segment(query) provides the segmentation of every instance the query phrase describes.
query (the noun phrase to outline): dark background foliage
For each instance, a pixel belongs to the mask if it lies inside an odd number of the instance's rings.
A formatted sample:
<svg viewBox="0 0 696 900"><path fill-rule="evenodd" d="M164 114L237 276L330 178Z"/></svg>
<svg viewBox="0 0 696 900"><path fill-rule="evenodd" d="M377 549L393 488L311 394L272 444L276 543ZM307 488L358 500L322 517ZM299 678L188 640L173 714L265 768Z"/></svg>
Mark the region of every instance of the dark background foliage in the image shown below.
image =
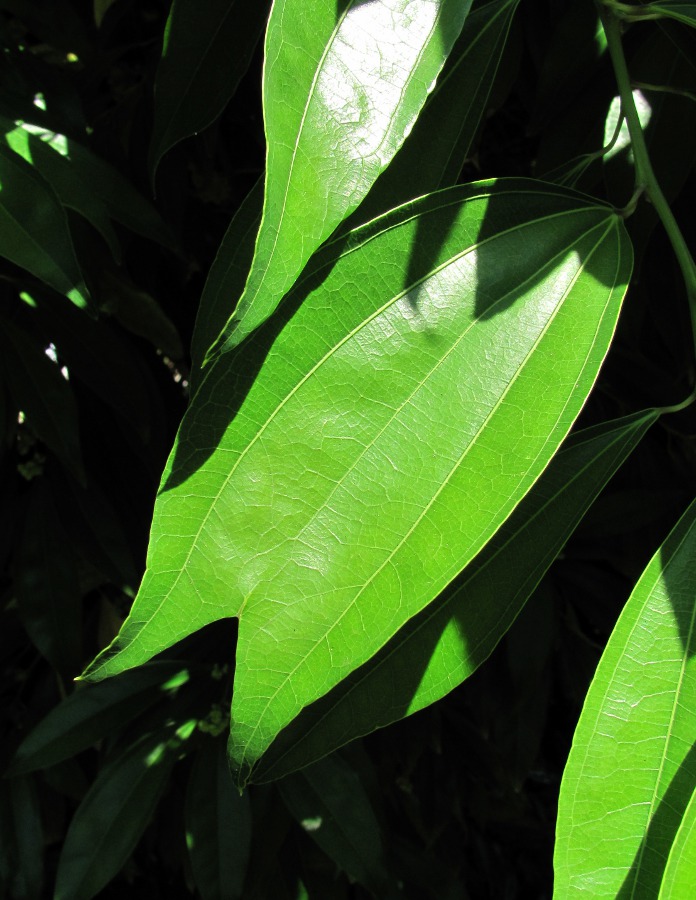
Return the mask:
<svg viewBox="0 0 696 900"><path fill-rule="evenodd" d="M189 342L204 281L225 228L264 166L264 141L260 94L261 50L258 46L237 91L216 123L166 153L157 173L155 205L164 224L159 242L115 224L122 259L116 263L102 236L75 212L68 213L75 252L101 316L93 321L15 264L0 261L0 593L1 729L0 764L7 769L25 735L76 689L72 680L117 631L143 570L154 492L187 400ZM560 779L583 698L604 644L636 579L696 488L693 411L661 419L600 496L502 643L474 676L437 705L349 746L337 756L360 781L379 824L387 861L387 880L377 895L422 898L550 898L555 811ZM199 722L190 737L174 740L170 770L135 831L122 868L97 896L142 898L213 896L186 849L187 809L197 758L223 749L235 627L220 624L167 653L167 678L186 665L188 681L169 690L141 685L108 710L86 745L39 766L14 767L0 785L0 899L51 897L68 825L98 775L143 734L170 734L190 720ZM147 167L153 112L153 83L169 6L167 0L0 2L0 115L30 120L85 143L145 197L152 197ZM518 9L479 135L460 180L516 175L542 176L603 145L607 107L616 90L606 55L598 52L594 5L573 0L524 0ZM610 357L578 425L590 425L646 407L679 402L687 394L694 375L683 287L651 208L645 207L627 223L637 248L636 276ZM629 64L637 82L676 88L681 94L646 89L657 111L647 131L654 163L688 239L694 239L696 125L691 94L696 90L694 35L676 26L645 22L625 35ZM234 840L250 850L242 897L360 898L371 894L342 870L341 856L316 843L287 791L274 785L250 788L250 819ZM633 175L625 152L589 166L577 186L620 205L629 201ZM66 383L45 353L48 347L70 376Z"/></svg>

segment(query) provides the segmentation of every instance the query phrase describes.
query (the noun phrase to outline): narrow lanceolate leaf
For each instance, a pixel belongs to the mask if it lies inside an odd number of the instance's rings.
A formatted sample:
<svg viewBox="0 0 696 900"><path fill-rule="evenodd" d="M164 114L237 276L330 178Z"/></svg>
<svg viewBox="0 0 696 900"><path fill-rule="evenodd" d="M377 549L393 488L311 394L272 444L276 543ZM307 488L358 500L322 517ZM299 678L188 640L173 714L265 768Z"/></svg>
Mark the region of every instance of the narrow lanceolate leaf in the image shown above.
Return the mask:
<svg viewBox="0 0 696 900"><path fill-rule="evenodd" d="M66 214L51 186L36 170L11 149L0 144L0 255L26 270L59 292L64 294L79 307L84 308L90 306L90 298L76 259L68 227Z"/></svg>
<svg viewBox="0 0 696 900"><path fill-rule="evenodd" d="M563 440L590 390L610 342L631 268L631 250L620 219L608 208L572 192L535 182L512 180L454 188L408 204L321 251L312 272L284 306L285 326L271 321L257 339L218 359L201 385L185 417L156 505L147 572L131 614L111 647L88 669L88 678L102 678L138 664L206 623L229 616L240 616L231 746L235 764L247 772L285 724L377 652L408 620L429 604L488 541L537 479Z"/></svg>
<svg viewBox="0 0 696 900"><path fill-rule="evenodd" d="M696 789L695 789L684 815L669 855L659 894L658 900L690 900L693 894L696 869Z"/></svg>
<svg viewBox="0 0 696 900"><path fill-rule="evenodd" d="M155 735L146 735L104 767L76 812L68 830L59 861L54 900L91 900L118 872L128 859L140 838L166 785L176 758L177 738L165 732Z"/></svg>
<svg viewBox="0 0 696 900"><path fill-rule="evenodd" d="M209 126L220 114L234 93L241 77L245 73L268 16L271 0L209 0L203 5L197 0L174 0L166 24L163 49L155 80L155 115L150 151L150 171L153 178L161 157L175 144Z"/></svg>
<svg viewBox="0 0 696 900"><path fill-rule="evenodd" d="M347 231L411 199L456 182L474 137L493 82L517 0L490 0L471 11L437 83L412 131L394 159L350 219L340 229ZM227 321L229 310L241 296L252 259L263 205L263 185L260 181L251 191L231 222L220 246L203 291L192 342L192 385L197 388L199 370L206 352Z"/></svg>
<svg viewBox="0 0 696 900"><path fill-rule="evenodd" d="M277 738L254 770L254 782L274 780L300 768L355 739L436 702L473 673L497 645L592 502L659 415L655 410L649 410L581 432L569 439L516 510L492 540L443 595L405 625L379 653L320 700L306 708Z"/></svg>
<svg viewBox="0 0 696 900"><path fill-rule="evenodd" d="M354 210L407 137L464 23L471 0L383 0L379 4L356 0L275 0L266 35L263 106L268 150L263 217L256 244L255 256L243 295L212 350L211 357L238 344L274 311L312 254L346 216Z"/></svg>
<svg viewBox="0 0 696 900"><path fill-rule="evenodd" d="M555 896L559 898L582 897L655 897L658 893L669 854L696 783L696 664L694 654L696 647L696 505L694 501L649 564L630 597L605 650L585 702L561 786L555 855Z"/></svg>
<svg viewBox="0 0 696 900"><path fill-rule="evenodd" d="M654 13L681 21L696 28L696 3L685 0L658 0L650 5L646 13Z"/></svg>
<svg viewBox="0 0 696 900"><path fill-rule="evenodd" d="M176 662L155 662L103 684L81 686L57 705L38 723L21 743L10 766L9 775L14 776L48 768L85 750L117 729L122 727L188 679L188 671Z"/></svg>
<svg viewBox="0 0 696 900"><path fill-rule="evenodd" d="M384 853L379 824L365 789L356 773L342 759L330 757L280 782L279 786L284 802L293 816L338 867L373 892L376 897L388 897L390 880L385 864Z"/></svg>
<svg viewBox="0 0 696 900"><path fill-rule="evenodd" d="M251 813L248 791L240 795L235 785L228 766L224 740L207 739L207 743L197 752L188 786L186 801L186 839L195 883L202 900L237 900L243 896L243 887L251 841Z"/></svg>

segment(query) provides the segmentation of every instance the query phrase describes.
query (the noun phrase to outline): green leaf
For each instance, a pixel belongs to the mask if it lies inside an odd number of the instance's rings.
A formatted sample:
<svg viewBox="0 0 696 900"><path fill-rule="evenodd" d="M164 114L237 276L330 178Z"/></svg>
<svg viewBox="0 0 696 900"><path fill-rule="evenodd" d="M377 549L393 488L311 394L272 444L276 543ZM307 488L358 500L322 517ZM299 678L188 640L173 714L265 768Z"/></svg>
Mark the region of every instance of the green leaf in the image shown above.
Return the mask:
<svg viewBox="0 0 696 900"><path fill-rule="evenodd" d="M54 900L91 900L120 870L133 852L166 786L182 739L167 731L146 735L104 766L76 812L68 830L59 860Z"/></svg>
<svg viewBox="0 0 696 900"><path fill-rule="evenodd" d="M49 712L23 740L12 761L8 774L14 776L53 766L91 747L110 733L121 728L187 680L189 676L187 669L177 662L155 662L103 684L80 686Z"/></svg>
<svg viewBox="0 0 696 900"><path fill-rule="evenodd" d="M91 301L76 259L68 227L65 211L51 186L36 170L12 150L0 144L0 255L26 270L59 292L64 294L81 309L91 306Z"/></svg>
<svg viewBox="0 0 696 900"><path fill-rule="evenodd" d="M269 0L208 0L204 7L196 0L173 0L165 30L163 48L155 79L155 112L149 159L150 172L153 179L160 159L176 143L208 127L220 114L234 93L241 78L246 71L267 19L270 6Z"/></svg>
<svg viewBox="0 0 696 900"><path fill-rule="evenodd" d="M104 238L114 258L120 259L120 247L106 208L100 198L81 179L79 169L69 159L68 140L65 136L34 126L16 123L0 115L0 129L4 134L4 140L8 146L34 168L51 185L62 205L82 215Z"/></svg>
<svg viewBox="0 0 696 900"><path fill-rule="evenodd" d="M354 227L413 198L456 183L463 165L469 154L497 72L512 18L520 0L491 0L472 8L433 91L429 96L411 132L390 165L382 174L350 220Z"/></svg>
<svg viewBox="0 0 696 900"><path fill-rule="evenodd" d="M1 360L4 365L9 390L16 406L25 416L27 422L36 435L52 450L67 469L84 485L86 480L80 447L77 416L77 406L69 383L63 376L59 367L46 354L36 339L3 319L0 331Z"/></svg>
<svg viewBox="0 0 696 900"><path fill-rule="evenodd" d="M426 607L490 539L548 464L585 401L611 339L631 266L631 252L620 218L609 208L575 193L530 181L502 181L455 188L415 201L355 232L347 241L329 245L316 257L314 270L285 306L285 327L271 321L258 340L220 358L200 387L186 415L158 497L146 574L132 612L112 646L90 666L86 677L103 678L140 663L205 624L224 617L240 616L232 731L232 755L243 776L286 724L380 649L413 616Z"/></svg>
<svg viewBox="0 0 696 900"><path fill-rule="evenodd" d="M662 16L669 17L675 19L696 28L696 4L687 0L657 0L648 6L646 13L657 13Z"/></svg>
<svg viewBox="0 0 696 900"><path fill-rule="evenodd" d="M696 612L696 506L693 502L644 571L622 613L603 654L582 711L561 786L555 854L555 896L560 897L654 897L658 893L668 855L696 781L696 678L694 617Z"/></svg>
<svg viewBox="0 0 696 900"><path fill-rule="evenodd" d="M490 0L471 12L432 93L429 97L412 131L390 165L377 180L368 195L342 229L358 225L406 201L456 181L474 137L493 82L517 0ZM192 384L197 388L197 376L206 352L225 325L230 307L241 296L254 253L254 244L260 221L263 202L263 184L258 182L247 197L230 224L216 255L202 295L192 343Z"/></svg>
<svg viewBox="0 0 696 900"><path fill-rule="evenodd" d="M192 366L191 371L192 396L197 387L205 353L220 333L228 318L230 306L238 300L242 293L254 253L255 240L261 219L263 200L263 180L259 179L242 203L226 231L208 275L201 298L191 345Z"/></svg>
<svg viewBox="0 0 696 900"><path fill-rule="evenodd" d="M692 897L696 872L696 789L688 805L668 857L667 863L659 894L658 900L688 900Z"/></svg>
<svg viewBox="0 0 696 900"><path fill-rule="evenodd" d="M210 353L210 357L235 346L272 314L315 250L356 207L407 137L462 27L471 0L383 0L379 3L356 0L275 0L266 35L263 90L267 148L264 210L252 267L242 297Z"/></svg>
<svg viewBox="0 0 696 900"><path fill-rule="evenodd" d="M237 900L243 896L243 884L248 861L251 838L251 816L248 792L240 795L235 786L228 765L224 741L207 739L195 759L188 786L186 801L186 839L195 883L202 900Z"/></svg>
<svg viewBox="0 0 696 900"><path fill-rule="evenodd" d="M385 866L384 853L380 828L368 796L357 774L339 758L329 757L279 782L280 793L291 814L326 854L344 871L379 897L386 897L390 880Z"/></svg>
<svg viewBox="0 0 696 900"><path fill-rule="evenodd" d="M471 675L495 648L596 496L658 417L657 411L649 410L572 435L504 526L445 593L411 621L373 658L317 702L306 708L277 738L254 771L254 782L273 780L298 769L351 741L436 702Z"/></svg>
<svg viewBox="0 0 696 900"><path fill-rule="evenodd" d="M43 478L37 478L31 485L21 542L17 552L15 582L19 616L33 643L60 673L67 677L73 677L79 673L82 657L82 601L75 558L50 490Z"/></svg>

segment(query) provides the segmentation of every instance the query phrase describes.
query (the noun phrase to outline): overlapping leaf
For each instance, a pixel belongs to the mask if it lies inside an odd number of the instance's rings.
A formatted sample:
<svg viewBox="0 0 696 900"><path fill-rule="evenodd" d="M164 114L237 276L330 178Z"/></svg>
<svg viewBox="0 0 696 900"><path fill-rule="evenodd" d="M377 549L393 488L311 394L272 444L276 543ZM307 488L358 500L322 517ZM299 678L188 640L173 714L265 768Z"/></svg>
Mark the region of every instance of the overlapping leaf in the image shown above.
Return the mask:
<svg viewBox="0 0 696 900"><path fill-rule="evenodd" d="M412 131L388 168L378 179L351 219L340 227L342 231L355 227L413 198L456 182L464 160L471 146L493 82L517 0L490 0L472 9L438 81ZM193 372L192 379L197 386L198 371L206 351L223 328L231 307L241 296L254 252L254 241L258 230L263 202L263 186L260 181L252 190L231 222L220 246L203 292L192 343Z"/></svg>
<svg viewBox="0 0 696 900"><path fill-rule="evenodd" d="M272 313L297 278L310 256L358 204L407 137L462 27L471 0L339 0L275 0L266 34L264 80L264 114L268 147L263 215L251 270L242 296L210 355L237 345Z"/></svg>
<svg viewBox="0 0 696 900"><path fill-rule="evenodd" d="M209 0L204 9L197 0L173 0L165 30L164 45L155 81L155 114L150 152L150 170L153 177L162 156L179 141L209 126L222 111L234 92L249 63L268 16L271 0L260 0L250 3L245 0Z"/></svg>
<svg viewBox="0 0 696 900"><path fill-rule="evenodd" d="M696 502L691 505L641 576L610 638L585 701L561 787L555 856L555 896L559 897L653 897L658 895L668 856L696 783L696 666L694 659L696 638Z"/></svg>
<svg viewBox="0 0 696 900"><path fill-rule="evenodd" d="M506 523L448 591L412 620L372 659L323 698L303 711L277 738L254 770L254 781L274 780L302 767L350 741L434 703L467 678L485 660L507 630L597 494L659 415L650 410L573 435Z"/></svg>
<svg viewBox="0 0 696 900"><path fill-rule="evenodd" d="M696 3L690 2L690 0L655 0L657 1L649 5L649 12L654 12L660 15L676 19L696 28Z"/></svg>
<svg viewBox="0 0 696 900"><path fill-rule="evenodd" d="M594 381L612 335L632 260L621 221L609 208L574 193L532 182L502 181L447 190L408 205L354 233L344 246L331 244L317 257L316 268L285 308L286 326L271 322L256 342L222 357L209 372L185 418L163 482L155 514L147 573L132 612L112 647L89 668L88 677L101 678L138 664L208 622L227 616L240 616L231 752L244 777L281 728L368 659L413 616L426 606L482 548L539 476L568 431Z"/></svg>
<svg viewBox="0 0 696 900"><path fill-rule="evenodd" d="M0 144L0 255L26 270L59 292L64 294L79 307L86 308L91 302L73 248L65 212L53 188L25 160L8 148Z"/></svg>

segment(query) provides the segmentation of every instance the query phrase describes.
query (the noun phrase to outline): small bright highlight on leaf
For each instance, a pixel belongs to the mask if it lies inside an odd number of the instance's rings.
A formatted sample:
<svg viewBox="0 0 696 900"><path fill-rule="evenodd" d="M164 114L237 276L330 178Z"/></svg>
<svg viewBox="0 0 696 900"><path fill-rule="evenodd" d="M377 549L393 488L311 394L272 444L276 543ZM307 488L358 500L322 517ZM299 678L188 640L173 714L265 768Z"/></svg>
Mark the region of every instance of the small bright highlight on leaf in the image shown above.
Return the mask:
<svg viewBox="0 0 696 900"><path fill-rule="evenodd" d="M161 691L174 691L190 680L190 673L188 669L182 669L182 670L163 683L161 687Z"/></svg>
<svg viewBox="0 0 696 900"><path fill-rule="evenodd" d="M621 112L621 99L617 95L611 102L605 123L604 140L605 146L610 144L614 136ZM642 129L646 129L651 119L652 109L648 100L640 90L633 90L633 96ZM607 161L630 145L631 141L627 125L624 120L619 135L612 148L604 155ZM630 156L632 160L632 152Z"/></svg>
<svg viewBox="0 0 696 900"><path fill-rule="evenodd" d="M25 292L20 292L19 296L22 301L32 308L37 308L37 304L33 297L29 294Z"/></svg>
<svg viewBox="0 0 696 900"><path fill-rule="evenodd" d="M46 104L44 94L39 92L39 93L35 94L33 100L33 104L38 108L44 111L46 110Z"/></svg>
<svg viewBox="0 0 696 900"><path fill-rule="evenodd" d="M304 830L309 833L317 831L323 824L323 820L321 816L314 817L306 818L301 821L301 825Z"/></svg>

